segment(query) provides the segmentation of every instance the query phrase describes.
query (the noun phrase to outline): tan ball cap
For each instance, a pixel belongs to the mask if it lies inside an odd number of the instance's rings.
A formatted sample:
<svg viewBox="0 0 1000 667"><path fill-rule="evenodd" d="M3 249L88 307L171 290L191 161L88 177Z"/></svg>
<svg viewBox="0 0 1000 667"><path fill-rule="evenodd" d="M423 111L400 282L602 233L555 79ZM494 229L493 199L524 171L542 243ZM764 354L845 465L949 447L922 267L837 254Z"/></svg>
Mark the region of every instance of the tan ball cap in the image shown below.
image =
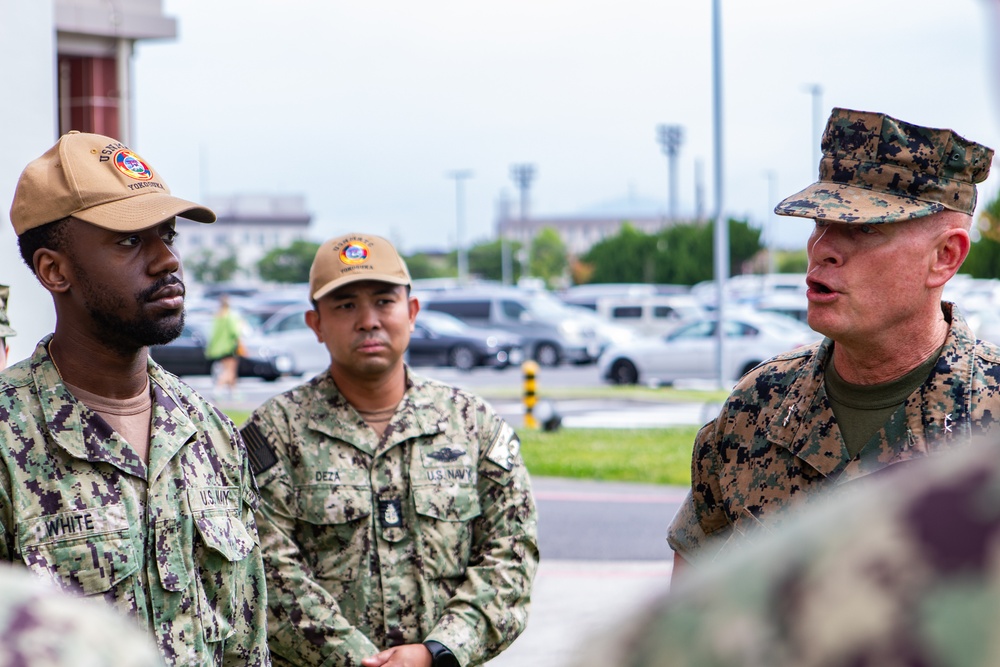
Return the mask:
<svg viewBox="0 0 1000 667"><path fill-rule="evenodd" d="M40 157L28 164L19 178L10 214L15 233L19 236L28 230L71 216L99 227L115 231L141 231L178 215L204 224L214 222L217 216L209 209L189 201L172 196L166 184L148 163L119 141L106 136L72 131L61 137L57 143Z"/></svg>
<svg viewBox="0 0 1000 667"><path fill-rule="evenodd" d="M316 300L346 284L366 280L378 281L401 285L409 285L411 281L406 264L391 243L382 237L367 234L351 233L328 240L318 249L310 271L310 294L312 299Z"/></svg>

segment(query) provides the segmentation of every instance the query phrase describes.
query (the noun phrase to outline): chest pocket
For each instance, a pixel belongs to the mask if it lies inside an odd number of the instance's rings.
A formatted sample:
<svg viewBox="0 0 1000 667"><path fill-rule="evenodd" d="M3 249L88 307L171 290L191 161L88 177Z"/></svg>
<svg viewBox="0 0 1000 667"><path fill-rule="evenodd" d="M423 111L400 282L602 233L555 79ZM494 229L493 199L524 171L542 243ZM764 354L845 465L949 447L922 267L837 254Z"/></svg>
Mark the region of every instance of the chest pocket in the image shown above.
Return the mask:
<svg viewBox="0 0 1000 667"><path fill-rule="evenodd" d="M295 489L298 514L295 530L295 538L302 547L303 556L308 559L315 574L320 580L343 581L355 581L360 575L365 554L369 552L371 536L372 495L369 486L327 485L306 485Z"/></svg>
<svg viewBox="0 0 1000 667"><path fill-rule="evenodd" d="M188 592L194 596L198 616L207 642L221 641L234 633L232 622L237 608L238 577L242 577L246 560L257 543L240 516L242 500L238 487L213 487L205 489L191 489L188 493L191 518L167 519L156 522L156 542L155 555L161 583L166 590L183 593ZM191 588L192 574L197 585Z"/></svg>
<svg viewBox="0 0 1000 667"><path fill-rule="evenodd" d="M417 528L419 543L426 572L432 578L446 578L463 576L470 557L473 534L473 520L482 513L477 488L473 486L451 485L425 485L412 488L413 501L418 524Z"/></svg>
<svg viewBox="0 0 1000 667"><path fill-rule="evenodd" d="M121 584L141 567L129 531L129 524L124 505L113 505L50 515L19 523L18 533L22 559L31 570L61 587L88 595L102 594Z"/></svg>

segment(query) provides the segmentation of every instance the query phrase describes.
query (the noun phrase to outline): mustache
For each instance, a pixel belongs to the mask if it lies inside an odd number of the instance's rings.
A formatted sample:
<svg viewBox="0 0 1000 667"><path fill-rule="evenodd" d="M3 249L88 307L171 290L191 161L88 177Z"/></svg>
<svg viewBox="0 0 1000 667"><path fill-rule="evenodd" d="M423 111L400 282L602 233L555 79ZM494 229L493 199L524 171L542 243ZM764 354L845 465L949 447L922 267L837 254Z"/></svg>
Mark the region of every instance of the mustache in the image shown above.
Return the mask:
<svg viewBox="0 0 1000 667"><path fill-rule="evenodd" d="M186 289L182 280L173 275L168 275L154 283L153 285L139 293L138 297L141 302L150 301L155 294L162 289L168 286L175 285L179 285L183 293L186 293Z"/></svg>

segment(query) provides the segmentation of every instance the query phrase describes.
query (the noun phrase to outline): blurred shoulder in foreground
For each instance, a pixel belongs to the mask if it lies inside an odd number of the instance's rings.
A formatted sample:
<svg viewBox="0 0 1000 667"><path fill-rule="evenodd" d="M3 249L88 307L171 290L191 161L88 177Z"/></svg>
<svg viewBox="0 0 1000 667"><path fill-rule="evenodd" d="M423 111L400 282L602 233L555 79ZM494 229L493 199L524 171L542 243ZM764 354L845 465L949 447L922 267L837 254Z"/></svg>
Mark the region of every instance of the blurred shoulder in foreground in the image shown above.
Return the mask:
<svg viewBox="0 0 1000 667"><path fill-rule="evenodd" d="M992 443L930 457L871 483L852 496L837 495L799 515L794 522L746 550L718 560L686 579L612 638L610 652L619 657L619 664L640 667L683 665L798 667L846 665L902 666L907 665L1000 665L1000 640L994 630L1000 625L1000 446Z"/></svg>
<svg viewBox="0 0 1000 667"><path fill-rule="evenodd" d="M76 597L57 588L23 569L2 565L0 571L0 664L27 667L162 667L163 663L151 637L136 628L134 624L100 602Z"/></svg>

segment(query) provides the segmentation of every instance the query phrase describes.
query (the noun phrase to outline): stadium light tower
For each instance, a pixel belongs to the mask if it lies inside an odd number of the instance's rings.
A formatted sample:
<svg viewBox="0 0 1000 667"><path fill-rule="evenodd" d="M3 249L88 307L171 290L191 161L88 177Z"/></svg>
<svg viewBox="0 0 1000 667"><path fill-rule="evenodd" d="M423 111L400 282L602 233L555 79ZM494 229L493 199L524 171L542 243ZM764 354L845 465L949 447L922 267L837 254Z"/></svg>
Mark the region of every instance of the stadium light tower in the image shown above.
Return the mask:
<svg viewBox="0 0 1000 667"><path fill-rule="evenodd" d="M670 125L662 124L657 127L657 138L663 153L668 158L669 180L669 217L671 221L677 221L677 158L683 139L683 127L679 125Z"/></svg>

